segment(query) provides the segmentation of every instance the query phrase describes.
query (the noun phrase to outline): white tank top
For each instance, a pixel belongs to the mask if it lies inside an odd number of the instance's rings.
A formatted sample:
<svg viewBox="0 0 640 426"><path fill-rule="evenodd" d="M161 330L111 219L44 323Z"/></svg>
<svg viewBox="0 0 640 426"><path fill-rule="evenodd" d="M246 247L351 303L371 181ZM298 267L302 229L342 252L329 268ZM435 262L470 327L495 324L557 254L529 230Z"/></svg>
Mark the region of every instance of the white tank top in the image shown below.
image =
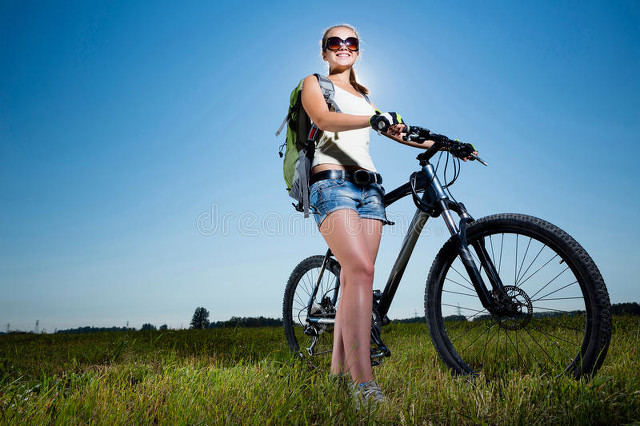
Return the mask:
<svg viewBox="0 0 640 426"><path fill-rule="evenodd" d="M338 132L323 131L317 143L312 166L323 164L335 164L347 166L356 166L375 172L376 170L369 153L370 136L370 127L365 128ZM334 99L341 112L347 114L372 116L375 112L373 108L362 96L357 96L335 85Z"/></svg>

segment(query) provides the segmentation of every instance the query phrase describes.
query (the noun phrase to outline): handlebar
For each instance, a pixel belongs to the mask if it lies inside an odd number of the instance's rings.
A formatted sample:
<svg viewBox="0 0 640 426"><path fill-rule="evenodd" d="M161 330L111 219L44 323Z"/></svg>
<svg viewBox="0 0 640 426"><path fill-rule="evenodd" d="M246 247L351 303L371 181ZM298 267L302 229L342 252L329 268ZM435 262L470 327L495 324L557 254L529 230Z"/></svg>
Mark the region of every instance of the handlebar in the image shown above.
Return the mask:
<svg viewBox="0 0 640 426"><path fill-rule="evenodd" d="M407 135L402 139L422 143L433 140L434 144L423 153L418 156L418 160L428 160L432 157L439 151L443 149L448 151L457 158L469 158L472 160L476 160L487 167L488 164L473 153L476 149L471 144L449 139L447 136L434 133L427 129L417 126L407 126Z"/></svg>

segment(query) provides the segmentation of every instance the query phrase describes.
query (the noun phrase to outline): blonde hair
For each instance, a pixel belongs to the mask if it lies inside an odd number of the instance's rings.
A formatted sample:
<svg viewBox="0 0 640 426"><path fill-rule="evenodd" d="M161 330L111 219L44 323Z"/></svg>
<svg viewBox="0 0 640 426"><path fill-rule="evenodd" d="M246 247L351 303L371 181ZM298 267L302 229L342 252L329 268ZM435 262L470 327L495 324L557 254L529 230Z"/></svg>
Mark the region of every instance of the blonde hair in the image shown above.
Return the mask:
<svg viewBox="0 0 640 426"><path fill-rule="evenodd" d="M321 49L323 53L324 53L328 36L331 31L337 28L346 28L354 32L354 33L359 40L358 33L354 27L348 24L340 24L327 28L324 32L321 44ZM350 70L349 81L352 86L359 92L368 95L369 91L366 87L359 83L357 81L354 68L352 67Z"/></svg>

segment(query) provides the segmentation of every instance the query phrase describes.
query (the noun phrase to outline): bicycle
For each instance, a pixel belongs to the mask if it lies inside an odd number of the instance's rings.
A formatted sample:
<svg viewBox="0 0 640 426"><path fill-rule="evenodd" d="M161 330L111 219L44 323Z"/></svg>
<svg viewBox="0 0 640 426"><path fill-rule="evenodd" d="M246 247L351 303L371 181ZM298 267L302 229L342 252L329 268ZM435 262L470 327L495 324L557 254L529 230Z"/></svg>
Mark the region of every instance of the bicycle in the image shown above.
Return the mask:
<svg viewBox="0 0 640 426"><path fill-rule="evenodd" d="M462 202L456 201L449 189L460 174L460 158L471 158L487 164L473 154L473 147L417 126L411 126L406 139L421 143L431 139L434 145L418 155L420 170L411 174L409 181L384 196L385 207L410 194L417 208L383 291L374 290L372 312L371 361L374 366L392 353L381 339L382 327L390 323L387 314L417 240L428 218L442 217L451 236L435 257L427 278L424 300L426 322L431 341L444 364L455 374L490 376L514 370L527 374L567 374L577 378L595 374L604 361L611 337L610 301L603 278L590 256L573 238L556 226L541 219L521 214L497 214L474 220ZM283 303L283 317L286 339L291 350L303 359L330 356L333 342L333 326L340 289L340 266L329 249L326 254L309 257L296 266L287 283ZM446 157L445 172L450 158L454 167L454 177L442 185L430 160L441 150Z"/></svg>

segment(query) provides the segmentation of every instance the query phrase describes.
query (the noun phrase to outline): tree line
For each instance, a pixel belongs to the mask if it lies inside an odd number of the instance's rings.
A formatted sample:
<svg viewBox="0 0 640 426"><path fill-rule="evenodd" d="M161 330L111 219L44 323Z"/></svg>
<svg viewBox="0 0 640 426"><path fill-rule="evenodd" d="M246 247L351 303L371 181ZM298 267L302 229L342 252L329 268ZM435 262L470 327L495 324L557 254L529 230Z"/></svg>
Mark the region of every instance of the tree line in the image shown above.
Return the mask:
<svg viewBox="0 0 640 426"><path fill-rule="evenodd" d="M205 329L231 327L249 327L280 326L284 325L281 319L267 318L263 316L257 317L233 317L229 320L225 321L209 322L209 311L203 307L197 307L194 313L190 325L190 329Z"/></svg>
<svg viewBox="0 0 640 426"><path fill-rule="evenodd" d="M197 307L190 324L190 329L237 328L274 327L283 326L283 321L279 318L270 318L262 316L258 317L233 317L226 321L209 322L209 311L202 307ZM138 331L135 327L102 327L85 326L81 327L54 331L63 334L108 332L123 331ZM640 316L640 305L636 302L629 302L627 303L619 303L611 305L611 315L625 315ZM158 330L163 331L169 329L167 323L157 327L149 322L142 325L139 331ZM395 322L412 323L425 321L425 316L411 318L392 320ZM34 333L16 330L14 331L0 332L0 334L13 334Z"/></svg>

